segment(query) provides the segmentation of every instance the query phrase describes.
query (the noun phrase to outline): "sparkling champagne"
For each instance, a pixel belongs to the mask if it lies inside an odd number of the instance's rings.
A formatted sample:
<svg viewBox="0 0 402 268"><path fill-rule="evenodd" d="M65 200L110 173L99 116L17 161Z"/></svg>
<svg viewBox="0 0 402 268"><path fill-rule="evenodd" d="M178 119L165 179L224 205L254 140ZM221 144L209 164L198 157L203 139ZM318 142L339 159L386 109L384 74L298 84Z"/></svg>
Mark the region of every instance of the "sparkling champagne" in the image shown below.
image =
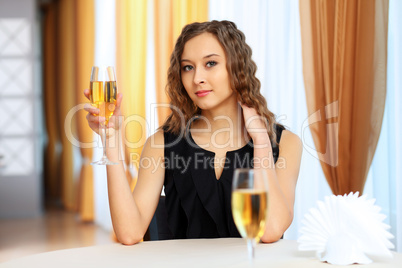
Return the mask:
<svg viewBox="0 0 402 268"><path fill-rule="evenodd" d="M106 120L100 124L99 133L101 137L103 150L103 154L101 159L90 164L97 165L115 165L119 163L111 161L107 158L106 151L107 144L106 141L106 135L107 125L115 110L116 106L117 91L116 82L116 78L114 70L114 67L110 66L106 68L97 66L92 66L91 72L90 83L90 100L93 106L97 107L99 110L99 116L104 117Z"/></svg>
<svg viewBox="0 0 402 268"><path fill-rule="evenodd" d="M90 99L91 103L95 105L104 99L103 86L103 82L101 81L91 81L90 84Z"/></svg>
<svg viewBox="0 0 402 268"><path fill-rule="evenodd" d="M92 104L100 110L100 114L99 115L106 118L105 124L107 124L110 118L113 114L115 109L117 92L116 81L108 81L104 82L104 87L102 81L90 81L90 92L91 90L90 99Z"/></svg>
<svg viewBox="0 0 402 268"><path fill-rule="evenodd" d="M232 212L235 223L242 237L250 239L254 239L258 242L262 236L264 232L266 218L268 198L268 194L266 191L249 189L237 189L232 192Z"/></svg>

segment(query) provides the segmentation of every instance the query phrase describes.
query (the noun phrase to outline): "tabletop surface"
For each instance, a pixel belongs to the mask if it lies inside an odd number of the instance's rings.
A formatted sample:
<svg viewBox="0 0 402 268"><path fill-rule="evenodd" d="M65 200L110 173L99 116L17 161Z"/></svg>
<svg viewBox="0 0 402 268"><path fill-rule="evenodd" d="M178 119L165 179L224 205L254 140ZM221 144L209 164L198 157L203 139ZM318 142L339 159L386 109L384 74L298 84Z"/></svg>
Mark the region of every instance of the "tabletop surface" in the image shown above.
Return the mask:
<svg viewBox="0 0 402 268"><path fill-rule="evenodd" d="M0 268L13 267L55 267L59 268L68 267L94 267L98 268L107 267L206 267L300 267L325 267L330 268L338 266L321 262L316 259L314 252L302 252L297 250L298 242L291 240L283 240L270 244L258 244L256 248L254 265L249 264L246 243L242 238L221 238L219 239L196 239L143 242L132 246L126 246L119 244L104 245L53 251L24 257L0 264ZM393 252L393 259L374 260L370 265L360 265L355 267L361 268L366 267L372 268L381 267L402 267L402 254Z"/></svg>

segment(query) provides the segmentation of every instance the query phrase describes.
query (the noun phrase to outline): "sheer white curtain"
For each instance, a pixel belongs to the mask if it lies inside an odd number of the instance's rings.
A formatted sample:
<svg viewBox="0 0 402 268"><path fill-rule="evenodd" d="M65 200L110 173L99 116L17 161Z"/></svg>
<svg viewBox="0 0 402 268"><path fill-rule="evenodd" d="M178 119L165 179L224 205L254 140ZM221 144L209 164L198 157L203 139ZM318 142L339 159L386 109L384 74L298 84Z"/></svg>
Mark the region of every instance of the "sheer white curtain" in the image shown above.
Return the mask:
<svg viewBox="0 0 402 268"><path fill-rule="evenodd" d="M302 218L309 208L315 206L317 200L322 200L326 194L330 196L331 192L324 176L314 149L313 141L307 123L307 111L302 73L302 64L299 14L299 0L278 1L274 0L254 0L250 1L244 0L231 0L217 1L209 0L209 19L225 20L232 20L245 33L247 42L253 50L253 57L258 67L257 75L261 82L263 94L268 102L269 109L278 116L278 120L290 130L302 138L304 149L301 168L297 187L294 217L293 223L285 234L286 239L297 239Z"/></svg>
<svg viewBox="0 0 402 268"><path fill-rule="evenodd" d="M95 64L102 65L111 65L115 66L116 47L115 0L95 0ZM154 28L153 1L148 1L147 15L148 41L147 53L146 90L146 114L148 125L147 134L148 136L154 133L157 127L157 116L156 112L151 110L152 106L156 101L155 91L154 54ZM94 182L95 214L95 222L107 230L112 230L111 220L108 201L106 170L104 166L94 166ZM102 154L101 142L99 142L97 148L94 148L94 154L93 158L97 160L101 158Z"/></svg>
<svg viewBox="0 0 402 268"><path fill-rule="evenodd" d="M115 0L95 0L95 65L108 66L108 65L115 66L116 44L115 39ZM108 202L106 168L103 166L99 166L93 165L94 173L94 186L95 222L107 230L111 230L112 228L111 220ZM94 150L93 159L94 161L100 159L102 155L102 144L99 135L95 134L99 141L97 146Z"/></svg>
<svg viewBox="0 0 402 268"><path fill-rule="evenodd" d="M401 140L402 134L402 109L401 105L402 99L402 53L401 49L402 45L402 32L401 28L402 22L402 1L396 0L390 0L389 11L388 42L387 90L387 95L384 118L380 138L377 148L364 190L365 194L376 199L376 203L382 208L382 212L388 217L384 221L391 226L391 232L395 237L393 241L396 246L397 251L402 252L402 168L401 164L402 156L402 144Z"/></svg>

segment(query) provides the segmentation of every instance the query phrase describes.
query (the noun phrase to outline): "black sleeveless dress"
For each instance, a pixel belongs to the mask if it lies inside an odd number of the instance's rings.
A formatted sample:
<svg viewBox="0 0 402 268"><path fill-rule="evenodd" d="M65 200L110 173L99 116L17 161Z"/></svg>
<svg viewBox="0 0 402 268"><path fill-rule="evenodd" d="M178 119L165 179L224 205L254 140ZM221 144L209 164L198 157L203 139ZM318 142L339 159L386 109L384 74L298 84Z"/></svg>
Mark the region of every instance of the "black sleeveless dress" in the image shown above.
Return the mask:
<svg viewBox="0 0 402 268"><path fill-rule="evenodd" d="M164 204L167 214L167 227L164 234L159 234L159 239L209 238L230 237L241 237L233 221L231 210L231 190L233 173L236 168L252 168L253 158L253 145L252 140L242 148L227 152L223 170L220 178L217 180L214 168L214 153L201 148L192 139L190 132L181 137L165 131L164 136L165 147L164 151L165 157L165 197ZM276 163L279 153L279 148L271 141L273 152L274 160ZM275 128L277 136L278 145L284 128L278 124Z"/></svg>

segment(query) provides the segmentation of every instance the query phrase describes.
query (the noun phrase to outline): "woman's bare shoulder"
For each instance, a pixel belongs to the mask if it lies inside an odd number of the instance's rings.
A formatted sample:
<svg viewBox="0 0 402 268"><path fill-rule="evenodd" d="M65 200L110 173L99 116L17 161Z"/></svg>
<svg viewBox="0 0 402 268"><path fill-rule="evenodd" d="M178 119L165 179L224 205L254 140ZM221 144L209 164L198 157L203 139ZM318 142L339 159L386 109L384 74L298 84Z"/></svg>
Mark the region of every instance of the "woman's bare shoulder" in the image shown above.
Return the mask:
<svg viewBox="0 0 402 268"><path fill-rule="evenodd" d="M299 136L288 130L283 130L282 133L279 145L280 145L281 150L283 149L287 151L288 149L293 151L294 152L295 150L301 152L302 148L302 142Z"/></svg>
<svg viewBox="0 0 402 268"><path fill-rule="evenodd" d="M164 150L164 134L163 130L159 130L147 138L147 140L144 146L144 153L149 154L149 153L152 154L163 155Z"/></svg>
<svg viewBox="0 0 402 268"><path fill-rule="evenodd" d="M153 140L159 144L159 145L163 145L164 143L164 132L163 130L159 130L157 131L152 135L148 138L148 140L151 139L151 142Z"/></svg>

